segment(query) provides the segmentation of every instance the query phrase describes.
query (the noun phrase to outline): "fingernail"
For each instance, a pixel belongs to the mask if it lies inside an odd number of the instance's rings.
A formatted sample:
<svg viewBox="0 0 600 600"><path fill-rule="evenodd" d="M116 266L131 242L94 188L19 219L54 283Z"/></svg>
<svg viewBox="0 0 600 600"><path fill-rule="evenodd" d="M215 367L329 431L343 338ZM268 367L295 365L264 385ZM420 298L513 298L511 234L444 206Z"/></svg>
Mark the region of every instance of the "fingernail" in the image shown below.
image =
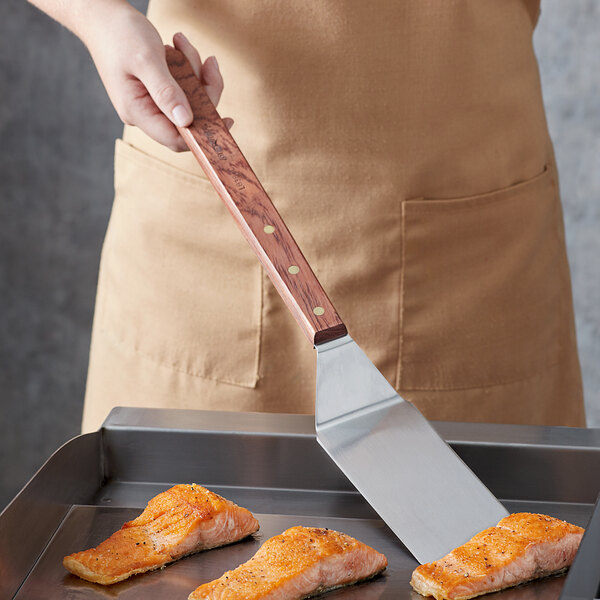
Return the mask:
<svg viewBox="0 0 600 600"><path fill-rule="evenodd" d="M176 125L180 127L184 127L188 125L192 116L188 110L182 105L176 105L172 112L173 119Z"/></svg>
<svg viewBox="0 0 600 600"><path fill-rule="evenodd" d="M214 56L209 57L213 60L214 64L216 67L218 72L220 73L220 69L219 64L216 57Z"/></svg>

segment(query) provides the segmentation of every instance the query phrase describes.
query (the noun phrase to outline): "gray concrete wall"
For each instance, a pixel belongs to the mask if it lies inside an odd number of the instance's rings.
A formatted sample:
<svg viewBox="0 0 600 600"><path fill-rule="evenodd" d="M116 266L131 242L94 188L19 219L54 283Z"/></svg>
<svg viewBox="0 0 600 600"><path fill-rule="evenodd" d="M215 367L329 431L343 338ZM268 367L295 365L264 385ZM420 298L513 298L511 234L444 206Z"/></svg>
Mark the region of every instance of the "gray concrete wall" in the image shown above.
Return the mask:
<svg viewBox="0 0 600 600"><path fill-rule="evenodd" d="M123 128L110 103L85 48L76 37L23 0L1 0L0 5L0 433L0 510L53 451L79 432L100 250L112 202L112 156L114 141ZM137 0L136 5L142 7L145 0Z"/></svg>
<svg viewBox="0 0 600 600"><path fill-rule="evenodd" d="M14 495L54 449L79 431L99 254L112 200L112 145L121 128L86 52L78 40L22 0L3 0L0 4L0 322L0 508ZM600 426L600 264L600 148L600 4L595 0L546 0L535 40L540 62L550 126L559 165L574 286L578 332L590 424Z"/></svg>

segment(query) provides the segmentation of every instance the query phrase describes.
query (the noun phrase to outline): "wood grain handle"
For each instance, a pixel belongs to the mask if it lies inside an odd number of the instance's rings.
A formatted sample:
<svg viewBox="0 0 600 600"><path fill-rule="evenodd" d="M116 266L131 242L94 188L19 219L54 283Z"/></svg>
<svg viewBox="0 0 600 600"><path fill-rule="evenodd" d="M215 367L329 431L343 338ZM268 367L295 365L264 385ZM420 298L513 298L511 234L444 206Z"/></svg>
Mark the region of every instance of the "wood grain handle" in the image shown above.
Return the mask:
<svg viewBox="0 0 600 600"><path fill-rule="evenodd" d="M347 333L346 328L309 265L287 227L223 122L185 57L181 52L167 46L167 63L172 74L186 94L194 114L194 122L188 127L178 129L212 184L232 215L275 286L310 342L315 345L341 337Z"/></svg>

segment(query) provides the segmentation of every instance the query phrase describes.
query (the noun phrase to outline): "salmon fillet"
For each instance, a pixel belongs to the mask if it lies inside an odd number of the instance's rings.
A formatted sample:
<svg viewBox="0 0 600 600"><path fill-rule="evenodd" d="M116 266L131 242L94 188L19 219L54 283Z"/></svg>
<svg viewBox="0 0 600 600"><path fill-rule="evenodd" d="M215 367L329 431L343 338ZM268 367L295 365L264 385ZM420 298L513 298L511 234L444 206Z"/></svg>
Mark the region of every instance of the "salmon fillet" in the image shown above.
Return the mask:
<svg viewBox="0 0 600 600"><path fill-rule="evenodd" d="M177 485L151 499L143 512L135 519L124 524L122 528L95 548L72 554L63 558L63 565L72 573L86 580L105 585L116 583L136 574L159 568L186 555L232 543L241 539L258 530L259 524L251 512L196 484L186 485Z"/></svg>
<svg viewBox="0 0 600 600"><path fill-rule="evenodd" d="M417 567L412 575L411 585L421 595L434 597L438 600L465 600L563 571L572 563L584 532L582 528L546 515L527 513L516 513L502 519L497 526L482 531L466 543L439 560Z"/></svg>
<svg viewBox="0 0 600 600"><path fill-rule="evenodd" d="M228 571L218 579L200 586L189 595L189 600L211 599L230 600L253 600L260 599L297 600L373 577L384 570L387 565L386 557L363 543L345 534L326 529L296 526L266 541L252 558L232 571Z"/></svg>

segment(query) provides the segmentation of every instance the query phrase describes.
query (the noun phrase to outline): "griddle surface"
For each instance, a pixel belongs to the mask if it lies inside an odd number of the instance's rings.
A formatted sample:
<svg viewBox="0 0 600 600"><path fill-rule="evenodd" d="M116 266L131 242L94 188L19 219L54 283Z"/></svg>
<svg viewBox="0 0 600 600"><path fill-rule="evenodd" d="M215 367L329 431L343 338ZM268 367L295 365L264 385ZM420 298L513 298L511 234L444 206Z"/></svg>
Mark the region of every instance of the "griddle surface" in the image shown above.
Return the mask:
<svg viewBox="0 0 600 600"><path fill-rule="evenodd" d="M126 521L133 519L140 513L139 509L89 506L73 506L15 597L19 600L87 599L115 598L126 599L185 599L200 584L218 578L226 571L234 568L251 557L265 540L295 525L326 527L349 534L387 555L389 565L384 575L370 582L329 592L324 598L334 598L374 600L378 599L423 600L410 587L409 582L412 571L418 564L383 522L375 519L337 518L333 517L256 514L261 526L260 531L246 540L221 548L199 553L174 562L164 569L135 576L123 582L109 586L102 586L84 581L68 573L62 566L62 559L65 555L95 546L108 537ZM553 600L559 596L565 577L557 577L535 582L490 596L490 600L497 597L502 600ZM586 519L583 513L575 516L577 521ZM520 503L519 509L528 509Z"/></svg>
<svg viewBox="0 0 600 600"><path fill-rule="evenodd" d="M384 575L371 582L330 592L325 598L424 600L410 589L409 578L417 563L316 442L313 418L307 415L275 415L271 414L115 408L100 431L76 437L55 453L0 516L0 599L37 600L109 598L183 600L200 584L219 577L251 557L263 541L295 525L329 527L352 535L387 555L390 564ZM597 474L600 464L600 430L446 423L437 425L439 433L510 511L548 514L585 527L598 494ZM178 482L197 482L252 511L261 522L261 533L245 541L182 559L161 570L136 576L113 586L103 587L72 576L62 567L63 556L95 546L142 511L148 500ZM565 578L560 576L490 595L488 600L558 600Z"/></svg>

